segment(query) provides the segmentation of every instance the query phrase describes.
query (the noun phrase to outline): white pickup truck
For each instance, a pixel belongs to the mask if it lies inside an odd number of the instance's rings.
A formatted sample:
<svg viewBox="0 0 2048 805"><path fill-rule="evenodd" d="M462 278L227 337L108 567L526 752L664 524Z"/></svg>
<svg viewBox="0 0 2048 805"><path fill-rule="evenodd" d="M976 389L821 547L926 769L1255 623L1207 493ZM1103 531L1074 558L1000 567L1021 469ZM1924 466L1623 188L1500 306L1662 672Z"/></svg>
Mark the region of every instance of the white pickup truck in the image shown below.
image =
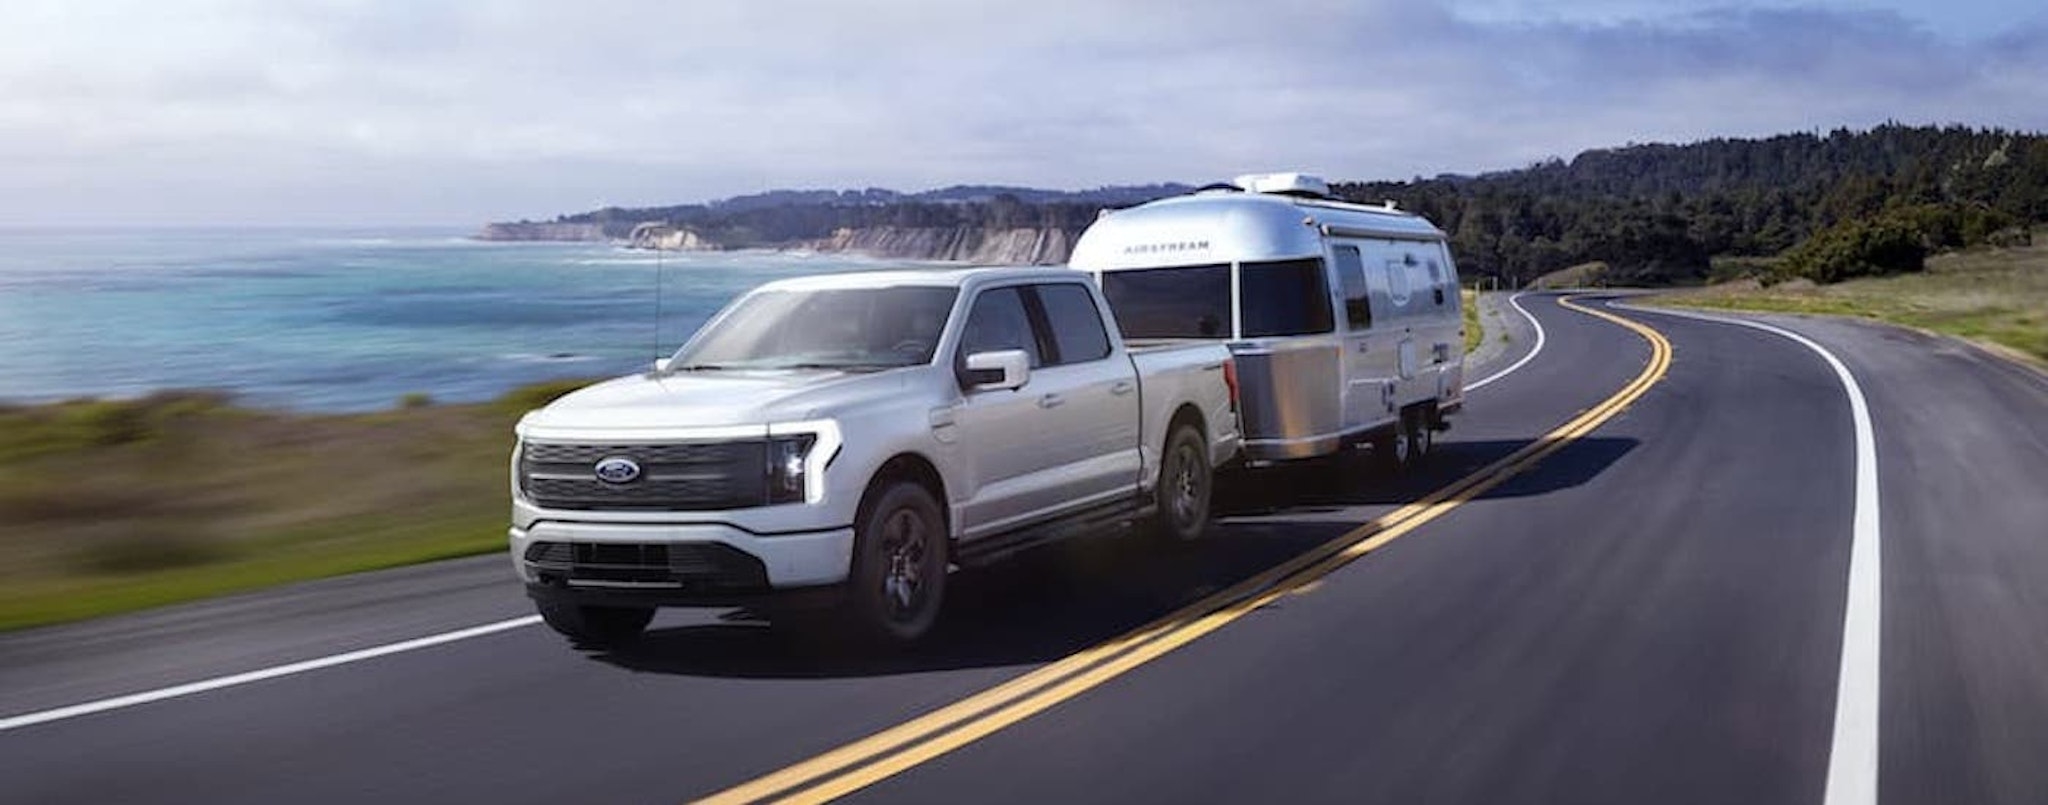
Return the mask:
<svg viewBox="0 0 2048 805"><path fill-rule="evenodd" d="M949 568L984 563L1039 543L1138 521L1167 541L1193 540L1207 528L1213 470L1239 451L1234 364L1226 347L1214 341L1159 342L1127 349L1099 292L1086 275L1063 269L993 268L839 274L775 281L737 298L654 371L604 382L568 395L522 418L513 460L511 550L515 568L546 622L579 644L598 646L635 639L661 606L747 606L773 613L825 613L862 638L888 643L913 641L930 630L942 604Z"/></svg>

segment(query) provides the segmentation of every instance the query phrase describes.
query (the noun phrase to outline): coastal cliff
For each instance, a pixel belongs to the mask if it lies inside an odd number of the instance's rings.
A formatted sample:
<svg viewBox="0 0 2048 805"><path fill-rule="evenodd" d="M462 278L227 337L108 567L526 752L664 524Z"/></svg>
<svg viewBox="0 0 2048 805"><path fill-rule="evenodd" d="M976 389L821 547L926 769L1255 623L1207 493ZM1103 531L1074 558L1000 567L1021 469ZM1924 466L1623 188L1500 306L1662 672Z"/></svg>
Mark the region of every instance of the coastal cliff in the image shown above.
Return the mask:
<svg viewBox="0 0 2048 805"><path fill-rule="evenodd" d="M861 228L839 228L828 238L807 242L803 247L816 251L856 253L878 258L947 261L981 264L1019 264L1058 265L1067 261L1078 233L1059 228L917 227L880 226Z"/></svg>
<svg viewBox="0 0 2048 805"><path fill-rule="evenodd" d="M687 227L680 227L669 223L650 221L635 225L623 244L630 248L669 251L710 251L727 248L706 238L700 233Z"/></svg>
<svg viewBox="0 0 2048 805"><path fill-rule="evenodd" d="M911 194L875 188L856 190L778 190L699 203L635 208L613 206L557 217L545 222L524 221L487 225L477 237L487 240L555 240L604 242L625 248L671 251L772 250L857 254L883 259L992 264L1061 264L1067 260L1079 235L1106 209L1116 209L1194 190L1178 183L1065 191L990 185L959 185Z"/></svg>
<svg viewBox="0 0 2048 805"><path fill-rule="evenodd" d="M628 248L669 251L707 251L748 248L857 254L882 259L959 262L978 264L1064 264L1079 233L1059 228L1031 227L996 228L973 226L939 227L841 227L828 237L774 242L724 242L694 229L663 222L647 222L636 225L619 244Z"/></svg>

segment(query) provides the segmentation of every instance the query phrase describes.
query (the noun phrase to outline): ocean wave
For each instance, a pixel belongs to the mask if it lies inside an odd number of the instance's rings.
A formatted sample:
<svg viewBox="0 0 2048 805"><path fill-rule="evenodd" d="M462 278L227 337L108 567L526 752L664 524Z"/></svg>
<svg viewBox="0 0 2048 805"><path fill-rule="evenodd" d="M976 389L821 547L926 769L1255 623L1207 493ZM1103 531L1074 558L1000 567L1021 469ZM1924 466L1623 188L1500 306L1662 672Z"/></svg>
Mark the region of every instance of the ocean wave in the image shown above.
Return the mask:
<svg viewBox="0 0 2048 805"><path fill-rule="evenodd" d="M499 360L518 363L541 363L550 364L591 362L601 360L598 356L564 352L552 353L519 353L506 353L495 356Z"/></svg>

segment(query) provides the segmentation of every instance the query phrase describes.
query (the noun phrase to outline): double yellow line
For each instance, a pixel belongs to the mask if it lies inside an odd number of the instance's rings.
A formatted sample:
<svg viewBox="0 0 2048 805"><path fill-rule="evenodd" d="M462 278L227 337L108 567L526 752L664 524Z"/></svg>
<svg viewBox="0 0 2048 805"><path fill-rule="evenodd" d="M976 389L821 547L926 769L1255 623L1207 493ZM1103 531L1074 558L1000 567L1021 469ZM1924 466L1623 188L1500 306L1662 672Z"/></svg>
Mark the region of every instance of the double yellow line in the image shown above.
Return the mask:
<svg viewBox="0 0 2048 805"><path fill-rule="evenodd" d="M1612 396L1521 449L1425 497L1348 532L1287 561L1130 632L908 722L700 800L706 803L748 803L769 800L793 803L826 802L858 790L958 748L1054 706L1193 641L1281 597L1301 591L1338 568L1393 541L1522 472L1617 415L1665 375L1671 361L1671 345L1660 333L1642 324L1602 311L1580 306L1567 297L1560 305L1616 323L1642 336L1651 345L1651 358L1638 376Z"/></svg>

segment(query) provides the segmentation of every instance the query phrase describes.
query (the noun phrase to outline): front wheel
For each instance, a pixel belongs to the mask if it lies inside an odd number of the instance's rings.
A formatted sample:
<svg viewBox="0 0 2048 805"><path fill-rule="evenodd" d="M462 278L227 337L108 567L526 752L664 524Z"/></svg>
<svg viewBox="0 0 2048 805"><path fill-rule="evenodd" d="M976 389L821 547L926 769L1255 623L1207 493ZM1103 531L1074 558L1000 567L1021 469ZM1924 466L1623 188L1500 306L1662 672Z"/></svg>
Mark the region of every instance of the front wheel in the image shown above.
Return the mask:
<svg viewBox="0 0 2048 805"><path fill-rule="evenodd" d="M899 480L881 489L857 525L854 562L850 582L850 605L847 615L856 634L871 643L906 644L923 637L935 624L944 595L948 567L946 530L937 500L923 485Z"/></svg>
<svg viewBox="0 0 2048 805"><path fill-rule="evenodd" d="M1183 543L1194 541L1206 532L1209 522L1213 488L1213 473L1200 429L1183 423L1174 428L1165 443L1157 491L1157 512L1149 530L1162 542Z"/></svg>

